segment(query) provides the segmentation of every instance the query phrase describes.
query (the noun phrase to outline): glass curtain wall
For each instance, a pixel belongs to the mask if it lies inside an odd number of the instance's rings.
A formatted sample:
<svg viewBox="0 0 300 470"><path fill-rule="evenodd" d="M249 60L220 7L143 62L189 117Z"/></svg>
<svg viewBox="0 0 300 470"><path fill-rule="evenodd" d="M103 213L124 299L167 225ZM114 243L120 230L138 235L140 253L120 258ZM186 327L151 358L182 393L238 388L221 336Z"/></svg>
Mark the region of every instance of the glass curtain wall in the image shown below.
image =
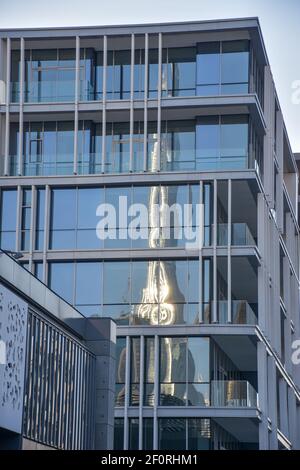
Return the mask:
<svg viewBox="0 0 300 470"><path fill-rule="evenodd" d="M199 95L238 94L247 94L249 89L250 49L250 42L246 40L236 41L210 42L198 43L196 47L162 48L162 97L179 97ZM76 53L75 48L63 49L25 49L25 102L45 102L74 101L75 91L75 77ZM80 100L101 100L103 92L103 51L96 48L81 48L79 77L80 87ZM129 100L130 96L131 53L130 49L122 50L109 50L107 54L107 100ZM144 48L137 48L134 53L134 99L144 99L145 52ZM150 99L157 98L158 84L158 50L150 48L148 56L149 78L148 95ZM19 102L20 56L20 50L13 50L11 61L11 96L12 102ZM255 88L261 99L263 95L260 74L255 57L252 61L252 72Z"/></svg>

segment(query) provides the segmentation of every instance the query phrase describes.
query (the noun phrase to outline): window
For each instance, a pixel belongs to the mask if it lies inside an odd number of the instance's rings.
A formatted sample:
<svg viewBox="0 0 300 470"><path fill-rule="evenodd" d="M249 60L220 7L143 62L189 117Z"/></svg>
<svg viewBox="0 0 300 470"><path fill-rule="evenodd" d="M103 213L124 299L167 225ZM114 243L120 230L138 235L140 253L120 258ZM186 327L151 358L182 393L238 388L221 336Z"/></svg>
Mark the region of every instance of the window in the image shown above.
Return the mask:
<svg viewBox="0 0 300 470"><path fill-rule="evenodd" d="M199 43L197 49L197 95L203 96L225 94L246 94L249 90L249 41L243 40L241 41L227 41L221 42Z"/></svg>
<svg viewBox="0 0 300 470"><path fill-rule="evenodd" d="M99 219L96 215L97 206L103 202L103 190L96 188L67 189L52 189L51 206L50 243L50 249L62 249L83 248L88 249L101 247L101 240L97 239L96 228Z"/></svg>
<svg viewBox="0 0 300 470"><path fill-rule="evenodd" d="M51 218L50 241L50 249L71 249L75 247L76 223L76 189L52 189L51 206Z"/></svg>
<svg viewBox="0 0 300 470"><path fill-rule="evenodd" d="M56 122L41 122L37 123L31 122L25 123L24 128L24 175L47 175L72 174L73 170L74 150L74 125L73 121L60 121ZM90 158L90 137L89 122L84 123L79 120L78 143L78 158L79 170L81 170L86 160ZM12 131L11 148L14 154L17 150L17 144L18 132L16 128L12 126Z"/></svg>
<svg viewBox="0 0 300 470"><path fill-rule="evenodd" d="M35 262L34 265L34 274L39 280L43 282L43 277L44 279L43 272L43 262Z"/></svg>
<svg viewBox="0 0 300 470"><path fill-rule="evenodd" d="M198 118L196 136L196 157L197 161L196 165L199 170L222 169L242 169L248 167L248 117L237 115L236 116L204 117Z"/></svg>
<svg viewBox="0 0 300 470"><path fill-rule="evenodd" d="M99 316L101 313L102 267L101 263L95 262L76 262L75 297L75 307L83 314L88 317L91 316Z"/></svg>
<svg viewBox="0 0 300 470"><path fill-rule="evenodd" d="M195 170L195 125L193 121L169 121L164 123L162 127L161 144L161 169L166 171Z"/></svg>
<svg viewBox="0 0 300 470"><path fill-rule="evenodd" d="M160 405L165 406L209 406L209 383L210 379L209 364L209 342L208 338L188 337L162 337L160 340Z"/></svg>
<svg viewBox="0 0 300 470"><path fill-rule="evenodd" d="M130 99L130 80L131 58L131 50L116 50L114 51L108 51L107 56L107 99L113 99L111 100L122 99Z"/></svg>
<svg viewBox="0 0 300 470"><path fill-rule="evenodd" d="M54 262L49 264L49 284L50 288L69 303L73 304L74 300L74 274L75 264L66 262Z"/></svg>
<svg viewBox="0 0 300 470"><path fill-rule="evenodd" d="M32 208L31 210L32 199L31 201L32 195L30 189L24 189L22 195L22 210L21 233L21 251L29 251L30 247L31 220L31 216Z"/></svg>
<svg viewBox="0 0 300 470"><path fill-rule="evenodd" d="M150 324L154 325L189 324L195 324L199 322L198 286L199 280L199 260L168 260L156 261L103 261L54 262L50 263L49 280L50 287L72 304L86 316L100 316L111 317L119 324Z"/></svg>
<svg viewBox="0 0 300 470"><path fill-rule="evenodd" d="M139 419L137 418L129 418L129 447L128 445L129 450L138 450L139 448Z"/></svg>
<svg viewBox="0 0 300 470"><path fill-rule="evenodd" d="M144 418L143 421L143 450L153 450L153 418Z"/></svg>
<svg viewBox="0 0 300 470"><path fill-rule="evenodd" d="M130 399L130 406L138 406L140 399L140 338L138 337L136 338L131 338L130 342L131 346L130 361L131 359L131 367L130 369L131 373L130 388L131 386Z"/></svg>
<svg viewBox="0 0 300 470"><path fill-rule="evenodd" d="M0 245L3 250L9 250L14 251L16 248L16 230L17 208L17 190L2 190L1 195L1 214L0 237Z"/></svg>
<svg viewBox="0 0 300 470"><path fill-rule="evenodd" d="M144 359L144 406L154 406L154 390L155 368L155 346L154 337L145 337L144 346L145 344Z"/></svg>
<svg viewBox="0 0 300 470"><path fill-rule="evenodd" d="M44 231L45 209L45 190L43 189L37 189L37 198L36 219L36 226L35 245L35 249L38 250L42 250L44 245Z"/></svg>
<svg viewBox="0 0 300 470"><path fill-rule="evenodd" d="M115 418L114 421L114 450L123 450L124 448L124 419L122 418Z"/></svg>
<svg viewBox="0 0 300 470"><path fill-rule="evenodd" d="M125 368L126 360L126 338L122 337L117 337L116 346L116 383L115 398L115 402L116 406L124 406L125 400L125 372L126 366Z"/></svg>
<svg viewBox="0 0 300 470"><path fill-rule="evenodd" d="M208 450L212 448L213 440L210 419L198 418L161 418L159 421L159 450Z"/></svg>

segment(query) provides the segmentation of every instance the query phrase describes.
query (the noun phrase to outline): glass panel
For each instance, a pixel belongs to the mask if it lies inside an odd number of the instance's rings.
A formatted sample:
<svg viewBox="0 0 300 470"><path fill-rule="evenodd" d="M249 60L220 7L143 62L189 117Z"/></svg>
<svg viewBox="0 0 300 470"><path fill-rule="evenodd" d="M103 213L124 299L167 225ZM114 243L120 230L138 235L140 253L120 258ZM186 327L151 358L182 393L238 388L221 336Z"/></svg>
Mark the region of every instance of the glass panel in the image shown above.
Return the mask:
<svg viewBox="0 0 300 470"><path fill-rule="evenodd" d="M143 421L143 450L153 450L153 419L151 418L144 418Z"/></svg>
<svg viewBox="0 0 300 470"><path fill-rule="evenodd" d="M188 386L188 392L187 405L190 406L201 406L205 407L210 405L210 389L209 384L189 383Z"/></svg>
<svg viewBox="0 0 300 470"><path fill-rule="evenodd" d="M186 383L186 358L187 338L175 337L165 337L160 339L160 382L171 383L177 382Z"/></svg>
<svg viewBox="0 0 300 470"><path fill-rule="evenodd" d="M211 435L211 430L210 419L192 418L187 420L188 422L188 450L209 450L211 447L210 443Z"/></svg>
<svg viewBox="0 0 300 470"><path fill-rule="evenodd" d="M159 420L159 450L186 450L186 418L164 418Z"/></svg>
<svg viewBox="0 0 300 470"><path fill-rule="evenodd" d="M35 262L34 265L34 274L39 280L43 282L43 263L41 262Z"/></svg>
<svg viewBox="0 0 300 470"><path fill-rule="evenodd" d="M130 289L131 285L130 272L130 262L104 262L104 303L107 304L125 304L130 302Z"/></svg>
<svg viewBox="0 0 300 470"><path fill-rule="evenodd" d="M76 217L76 189L56 189L52 191L51 206L51 249L75 248L75 239Z"/></svg>
<svg viewBox="0 0 300 470"><path fill-rule="evenodd" d="M77 262L76 265L75 303L76 307L80 305L87 306L89 305L95 307L95 312L100 310L98 309L101 304L102 296L102 263L92 262Z"/></svg>
<svg viewBox="0 0 300 470"><path fill-rule="evenodd" d="M114 450L123 450L124 448L124 419L122 418L115 418L114 421Z"/></svg>
<svg viewBox="0 0 300 470"><path fill-rule="evenodd" d="M16 228L17 206L17 190L3 190L1 194L1 218L0 245L3 250L15 250L16 238Z"/></svg>
<svg viewBox="0 0 300 470"><path fill-rule="evenodd" d="M197 124L196 144L197 154L197 160L206 159L215 159L219 157L220 141L220 134L219 121L218 117L208 117L204 118L199 118Z"/></svg>
<svg viewBox="0 0 300 470"><path fill-rule="evenodd" d="M131 352L130 356L131 364L131 391L130 404L133 406L139 406L139 394L140 372L140 337L137 338L131 338Z"/></svg>
<svg viewBox="0 0 300 470"><path fill-rule="evenodd" d="M235 84L237 83L244 84L248 83L249 71L249 41L227 41L222 43L221 75L222 84ZM239 92L239 89L233 87L232 92ZM246 93L248 90L246 87Z"/></svg>
<svg viewBox="0 0 300 470"><path fill-rule="evenodd" d="M36 221L36 232L35 249L37 250L41 250L43 249L44 241L44 229L45 207L45 190L43 189L38 189L37 192L37 200Z"/></svg>
<svg viewBox="0 0 300 470"><path fill-rule="evenodd" d="M220 81L220 42L213 42L211 43L202 43L198 44L197 51L197 94L214 94L218 94L218 85ZM215 85L215 87L211 87L208 93L202 85Z"/></svg>
<svg viewBox="0 0 300 470"><path fill-rule="evenodd" d="M188 382L209 382L210 378L209 359L209 338L189 337L188 340Z"/></svg>
<svg viewBox="0 0 300 470"><path fill-rule="evenodd" d="M137 418L130 418L129 421L129 445L128 449L131 450L138 450L139 448L139 419Z"/></svg>
<svg viewBox="0 0 300 470"><path fill-rule="evenodd" d="M74 263L50 263L49 268L49 282L50 288L54 291L68 302L73 304L74 296Z"/></svg>
<svg viewBox="0 0 300 470"><path fill-rule="evenodd" d="M246 158L248 155L248 124L247 117L241 116L222 116L221 133L221 158L242 157Z"/></svg>

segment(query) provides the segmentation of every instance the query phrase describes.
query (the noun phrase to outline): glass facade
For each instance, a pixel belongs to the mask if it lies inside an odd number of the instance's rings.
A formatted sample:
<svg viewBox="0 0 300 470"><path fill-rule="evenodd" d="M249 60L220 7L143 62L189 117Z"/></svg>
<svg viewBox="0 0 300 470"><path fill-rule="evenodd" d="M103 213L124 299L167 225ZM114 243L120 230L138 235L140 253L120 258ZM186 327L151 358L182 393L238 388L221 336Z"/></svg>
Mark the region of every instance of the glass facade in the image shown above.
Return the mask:
<svg viewBox="0 0 300 470"><path fill-rule="evenodd" d="M181 171L236 170L251 168L256 168L263 175L262 140L248 115L202 116L192 120L165 120L161 121L160 145L157 132L157 122L151 120L147 124L147 136L144 140L144 121L135 121L131 140L129 118L127 122L106 122L105 137L102 132L102 123L86 120L79 120L77 139L77 158L76 162L78 174L90 174L109 173L113 174L134 172ZM52 175L72 175L74 168L74 121L57 121L55 122L28 122L24 123L23 142L23 174L35 176ZM18 169L19 125L11 122L10 135L10 174L15 175ZM105 153L102 152L104 143Z"/></svg>
<svg viewBox="0 0 300 470"><path fill-rule="evenodd" d="M197 94L206 96L210 95L229 94L247 94L249 89L249 41L227 41L219 42L199 43L197 47Z"/></svg>
<svg viewBox="0 0 300 470"><path fill-rule="evenodd" d="M246 40L238 41L206 42L197 44L193 47L162 48L162 97L179 96L230 94L248 94L250 54L250 42ZM75 94L76 48L63 49L25 49L25 102L46 102L73 101ZM106 96L108 100L126 100L130 99L131 69L131 49L111 49L108 43L106 72L107 76ZM91 48L80 48L79 70L80 100L85 101L101 100L103 96L103 51ZM145 71L145 50L137 47L134 52L133 79L134 86L133 93L135 99L144 99ZM148 98L157 98L158 88L158 49L150 48L148 52ZM20 83L20 53L17 49L12 52L11 69L11 98L13 102L19 102Z"/></svg>
<svg viewBox="0 0 300 470"><path fill-rule="evenodd" d="M0 235L0 245L3 250L7 250L14 251L16 248L16 237L17 215L17 190L2 190L1 195L1 212Z"/></svg>
<svg viewBox="0 0 300 470"><path fill-rule="evenodd" d="M268 112L264 114L265 82L269 86L271 78L259 28L252 19L233 27L212 25L207 28L173 26L140 28L134 31L113 29L93 36L85 29L77 37L51 39L43 32L37 47L34 38L19 41L14 34L11 40L10 100L5 108L9 118L3 126L3 174L9 176L0 191L0 247L21 253L23 266L88 317L111 317L117 323L115 416L114 449L177 450L257 448L259 426L266 426L268 417L260 400L261 421L256 420L262 351L252 339L256 325L265 323L279 346L278 356L288 365L288 355L285 350L289 314L296 332L298 324L293 309L298 290L295 268L298 264L292 197L296 194L292 161L277 99L266 93ZM204 246L190 250L186 242L193 242L201 224L197 206L203 204ZM146 206L147 216L140 220L130 207L134 204ZM115 210L115 216L103 223L102 203ZM22 44L25 48L24 87L20 85ZM291 265L289 290L283 282L287 264ZM181 217L187 204L191 205L190 221ZM277 290L280 294L280 319L275 321L278 310ZM280 243L280 263L273 257ZM279 406L278 411L280 428L285 426ZM264 152L265 141L275 152ZM277 264L281 268L278 280L275 273ZM284 179L283 204L279 204ZM275 235L282 225L284 233Z"/></svg>

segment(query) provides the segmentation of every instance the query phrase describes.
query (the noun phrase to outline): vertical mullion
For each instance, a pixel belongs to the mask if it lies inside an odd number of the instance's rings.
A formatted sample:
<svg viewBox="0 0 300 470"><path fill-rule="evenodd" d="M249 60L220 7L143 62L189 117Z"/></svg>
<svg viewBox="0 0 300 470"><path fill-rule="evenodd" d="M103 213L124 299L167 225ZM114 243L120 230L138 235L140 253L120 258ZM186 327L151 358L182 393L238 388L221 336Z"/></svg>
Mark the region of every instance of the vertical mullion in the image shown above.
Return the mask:
<svg viewBox="0 0 300 470"><path fill-rule="evenodd" d="M79 80L80 58L80 37L76 35L76 50L75 73L75 96L74 111L75 109L74 116L74 151L73 172L76 175L78 172L78 126L79 104Z"/></svg>
<svg viewBox="0 0 300 470"><path fill-rule="evenodd" d="M5 122L5 148L4 171L4 175L7 176L10 174L9 163L10 156L9 155L9 151L10 129L10 91L11 69L11 41L8 36L6 46L7 44L6 57L6 98L5 117L6 115Z"/></svg>
<svg viewBox="0 0 300 470"><path fill-rule="evenodd" d="M231 287L231 246L232 218L232 181L230 178L228 181L228 241L227 239L228 245L228 255L227 253L228 259L227 271L228 291L228 296L227 319L228 323L232 323L232 310Z"/></svg>
<svg viewBox="0 0 300 470"><path fill-rule="evenodd" d="M203 313L203 265L202 246L199 252L199 263L198 267L199 271L199 300L198 298L199 304L198 308L199 310L199 323L203 323L204 322ZM203 181L200 181L199 188L200 195L199 202L201 208L203 204ZM205 237L204 228L204 215L201 219L200 224L198 230L202 230L203 234L203 245L204 243L204 235ZM203 208L203 215L205 211L205 208Z"/></svg>
<svg viewBox="0 0 300 470"><path fill-rule="evenodd" d="M158 448L158 424L157 411L159 403L159 385L160 387L159 380L160 380L159 373L159 336L155 334L154 341L154 369L155 373L154 380L154 399L153 422L153 450L157 450Z"/></svg>
<svg viewBox="0 0 300 470"><path fill-rule="evenodd" d="M107 38L106 34L103 38L103 85L102 108L102 173L105 173L106 155L106 104L107 82Z"/></svg>
<svg viewBox="0 0 300 470"><path fill-rule="evenodd" d="M140 340L140 361L139 380L140 384L139 385L139 450L142 450L143 446L143 414L144 392L144 356L145 340L144 335L141 335Z"/></svg>
<svg viewBox="0 0 300 470"><path fill-rule="evenodd" d="M43 254L43 282L46 284L48 284L47 259L47 253L49 248L50 234L50 224L51 196L51 191L49 185L46 185L45 190L44 213L44 231Z"/></svg>
<svg viewBox="0 0 300 470"><path fill-rule="evenodd" d="M134 73L135 51L135 38L134 34L131 34L131 58L130 81L130 124L129 147L129 171L132 172L133 170L133 144L134 122Z"/></svg>
<svg viewBox="0 0 300 470"><path fill-rule="evenodd" d="M30 257L29 262L29 271L33 273L33 264L32 260L33 256L33 251L35 246L36 218L36 209L37 205L36 202L37 194L36 187L32 185L31 190L31 209L30 230L30 234L29 253Z"/></svg>
<svg viewBox="0 0 300 470"><path fill-rule="evenodd" d="M128 412L129 401L130 379L130 361L131 357L130 352L130 337L126 335L126 356L125 377L125 393L124 414L124 450L128 450Z"/></svg>
<svg viewBox="0 0 300 470"><path fill-rule="evenodd" d="M148 135L148 72L149 50L149 38L148 33L145 33L145 49L144 72L144 137L143 160L143 167L144 171L147 171L147 157Z"/></svg>
<svg viewBox="0 0 300 470"><path fill-rule="evenodd" d="M217 315L217 180L214 180L214 189L213 212L213 222L214 220L213 227L213 319L212 317L213 323L217 323L218 320Z"/></svg>
<svg viewBox="0 0 300 470"><path fill-rule="evenodd" d="M20 177L23 173L23 117L23 113L24 91L24 60L25 50L24 52L25 45L24 38L20 38L20 82L19 105L19 134L18 169L18 174Z"/></svg>
<svg viewBox="0 0 300 470"><path fill-rule="evenodd" d="M17 191L17 210L16 229L16 237L15 250L16 252L20 251L21 245L21 225L22 213L23 197L22 190L21 186L18 186Z"/></svg>
<svg viewBox="0 0 300 470"><path fill-rule="evenodd" d="M158 38L158 83L157 106L157 159L155 171L160 171L161 167L161 103L162 81L162 33L159 33Z"/></svg>

